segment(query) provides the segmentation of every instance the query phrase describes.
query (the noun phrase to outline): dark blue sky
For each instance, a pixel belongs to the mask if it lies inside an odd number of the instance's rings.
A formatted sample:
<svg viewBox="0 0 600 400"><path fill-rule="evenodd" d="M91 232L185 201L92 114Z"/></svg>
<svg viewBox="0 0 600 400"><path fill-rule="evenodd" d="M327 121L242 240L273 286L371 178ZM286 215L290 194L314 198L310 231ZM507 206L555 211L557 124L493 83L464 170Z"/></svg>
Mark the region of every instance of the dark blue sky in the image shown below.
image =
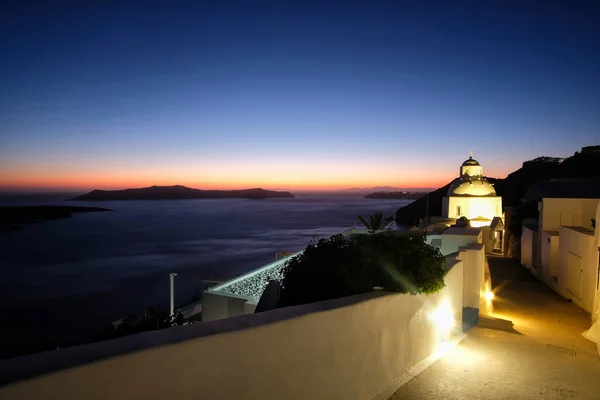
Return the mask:
<svg viewBox="0 0 600 400"><path fill-rule="evenodd" d="M0 7L0 45L2 82L0 97L0 186L101 187L181 183L199 187L324 187L386 184L398 186L442 184L457 174L458 166L472 149L488 175L501 177L520 166L521 161L541 155L568 156L584 145L600 143L600 6L597 2L569 1L410 1L350 3L232 2L161 3L26 1Z"/></svg>

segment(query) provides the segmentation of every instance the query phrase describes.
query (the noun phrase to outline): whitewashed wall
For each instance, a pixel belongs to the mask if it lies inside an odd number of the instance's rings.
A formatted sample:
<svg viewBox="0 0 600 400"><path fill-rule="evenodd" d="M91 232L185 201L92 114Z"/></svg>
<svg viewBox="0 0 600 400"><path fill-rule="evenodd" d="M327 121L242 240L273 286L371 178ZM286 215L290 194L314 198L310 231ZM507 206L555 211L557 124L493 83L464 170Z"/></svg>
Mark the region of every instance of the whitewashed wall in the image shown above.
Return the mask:
<svg viewBox="0 0 600 400"><path fill-rule="evenodd" d="M600 201L597 206L595 220L596 220L594 245L600 252ZM596 323L596 324L600 324L598 321L600 318L600 285L598 285L595 296L595 302L593 307L592 318ZM597 343L600 343L600 327L597 327L598 339ZM598 348L600 354L600 344Z"/></svg>
<svg viewBox="0 0 600 400"><path fill-rule="evenodd" d="M243 296L230 293L226 293L205 291L202 295L203 312L202 319L204 321L211 321L247 314L249 309L246 303L251 302L256 303L253 299L247 296Z"/></svg>
<svg viewBox="0 0 600 400"><path fill-rule="evenodd" d="M596 223L595 230L595 239L596 247L600 247L600 201L597 205L596 213L595 218Z"/></svg>
<svg viewBox="0 0 600 400"><path fill-rule="evenodd" d="M486 258L483 244L471 244L471 245L459 248L458 259L463 261L464 270L463 273L464 278L463 287L463 307L480 308L482 295L484 295Z"/></svg>
<svg viewBox="0 0 600 400"><path fill-rule="evenodd" d="M493 299L488 299L485 297L488 292L492 292L492 284L491 275L487 258L484 258L483 273L483 279L480 291L481 295L480 298L479 313L483 315L488 315L492 314L494 309L493 304Z"/></svg>
<svg viewBox="0 0 600 400"><path fill-rule="evenodd" d="M595 240L593 232L585 233L566 227L561 227L559 233L560 237L559 260L559 271L557 287L557 291L563 296L571 300L580 307L593 314L597 285L598 263L598 249L595 245Z"/></svg>
<svg viewBox="0 0 600 400"><path fill-rule="evenodd" d="M502 198L498 196L489 197L485 196L475 196L471 197L467 196L451 196L443 201L443 207L445 207L442 211L444 217L457 218L464 216L470 219L480 217L484 217L491 220L495 217L502 217L503 210L502 207ZM460 206L461 210L461 214L457 215L457 206Z"/></svg>
<svg viewBox="0 0 600 400"><path fill-rule="evenodd" d="M483 242L482 237L482 233L480 229L472 228L450 228L442 234L442 243L441 252L444 256L458 251L460 247L467 246L474 244L480 244ZM475 230L479 230L478 234L471 234ZM450 234L451 231L456 233Z"/></svg>
<svg viewBox="0 0 600 400"><path fill-rule="evenodd" d="M434 296L418 295L373 293L200 324L143 334L110 342L57 351L40 358L40 355L0 362L0 370L9 371L50 365L66 353L75 356L84 351L98 358L103 353L97 349L113 348L116 352L121 344L139 340L153 342L184 336L189 340L149 348L108 358L19 382L0 388L0 398L5 399L170 399L360 399L386 398L396 387L397 379L411 367L430 356L440 346L440 334L430 316L432 311L442 303L448 303L457 327L462 326L463 264L458 260L445 279L446 287Z"/></svg>
<svg viewBox="0 0 600 400"><path fill-rule="evenodd" d="M572 199L550 198L544 198L542 201L542 210L540 214L540 232L551 230L558 231L561 226L579 226L591 229L591 218L595 217L599 199Z"/></svg>
<svg viewBox="0 0 600 400"><path fill-rule="evenodd" d="M541 280L554 290L556 290L556 282L559 272L559 249L560 237L557 231L546 231L541 234L541 242L540 246L541 250L540 276Z"/></svg>
<svg viewBox="0 0 600 400"><path fill-rule="evenodd" d="M537 274L533 266L533 260L535 248L534 236L538 234L524 225L522 229L521 240L521 258L520 260L521 264L531 271L532 273Z"/></svg>

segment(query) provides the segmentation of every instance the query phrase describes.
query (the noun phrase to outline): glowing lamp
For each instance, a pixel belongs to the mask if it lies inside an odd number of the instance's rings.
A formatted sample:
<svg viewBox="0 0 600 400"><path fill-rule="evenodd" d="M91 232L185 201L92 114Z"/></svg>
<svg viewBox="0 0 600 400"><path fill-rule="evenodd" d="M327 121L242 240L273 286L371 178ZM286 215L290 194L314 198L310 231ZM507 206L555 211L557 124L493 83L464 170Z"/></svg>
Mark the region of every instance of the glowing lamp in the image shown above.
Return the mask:
<svg viewBox="0 0 600 400"><path fill-rule="evenodd" d="M489 291L488 290L485 294L485 298L487 301L491 301L493 300L495 296L493 292Z"/></svg>
<svg viewBox="0 0 600 400"><path fill-rule="evenodd" d="M444 303L436 309L431 312L430 317L433 322L438 330L441 334L443 339L450 331L454 325L454 320L452 311L447 303Z"/></svg>

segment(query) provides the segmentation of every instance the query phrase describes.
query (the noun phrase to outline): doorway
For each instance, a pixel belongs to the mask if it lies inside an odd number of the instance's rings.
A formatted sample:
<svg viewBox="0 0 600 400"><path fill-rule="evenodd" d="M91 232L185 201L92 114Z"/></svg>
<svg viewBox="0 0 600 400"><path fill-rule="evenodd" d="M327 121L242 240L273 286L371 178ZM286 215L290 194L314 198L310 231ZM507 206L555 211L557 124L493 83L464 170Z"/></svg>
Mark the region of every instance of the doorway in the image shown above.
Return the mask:
<svg viewBox="0 0 600 400"><path fill-rule="evenodd" d="M582 258L571 252L567 252L567 270L566 289L571 293L578 299L581 300L582 284L583 267Z"/></svg>
<svg viewBox="0 0 600 400"><path fill-rule="evenodd" d="M494 246L493 248L494 252L502 252L503 246L503 231L497 230L498 231L494 231Z"/></svg>

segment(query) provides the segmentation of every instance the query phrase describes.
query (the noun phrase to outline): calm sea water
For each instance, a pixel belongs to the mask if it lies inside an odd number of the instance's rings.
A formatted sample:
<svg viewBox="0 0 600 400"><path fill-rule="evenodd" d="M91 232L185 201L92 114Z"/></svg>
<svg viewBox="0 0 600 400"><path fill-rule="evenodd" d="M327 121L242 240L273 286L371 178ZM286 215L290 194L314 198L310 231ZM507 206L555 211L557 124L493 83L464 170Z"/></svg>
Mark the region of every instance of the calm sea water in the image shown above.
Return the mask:
<svg viewBox="0 0 600 400"><path fill-rule="evenodd" d="M358 197L303 196L287 199L250 200L236 199L161 201L122 201L73 204L105 207L115 211L76 214L70 219L43 222L0 236L0 310L7 323L0 327L3 339L0 344L0 357L7 357L43 349L61 347L87 341L109 326L110 322L130 313L142 313L149 304L167 307L169 296L168 272L176 272L176 303L184 303L213 283L206 281L221 281L249 271L274 260L275 252L302 250L313 237L327 237L352 227L360 214L365 216L379 210L388 216L411 201L366 199ZM47 199L43 204L66 204Z"/></svg>

